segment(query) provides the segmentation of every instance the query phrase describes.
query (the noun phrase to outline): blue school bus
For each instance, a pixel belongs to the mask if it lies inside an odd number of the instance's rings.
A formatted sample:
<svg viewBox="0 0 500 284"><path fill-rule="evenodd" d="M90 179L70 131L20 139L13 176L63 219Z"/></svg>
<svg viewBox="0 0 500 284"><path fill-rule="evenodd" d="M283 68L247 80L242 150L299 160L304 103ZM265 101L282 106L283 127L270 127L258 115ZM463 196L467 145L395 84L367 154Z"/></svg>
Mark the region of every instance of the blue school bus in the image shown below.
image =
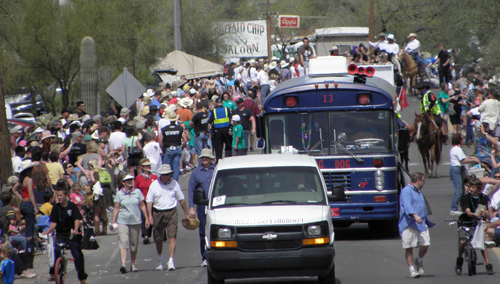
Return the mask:
<svg viewBox="0 0 500 284"><path fill-rule="evenodd" d="M398 235L397 222L399 214L400 168L397 149L396 98L396 88L384 76L392 74L383 71L377 76L375 68L352 65L348 65L345 57L320 57L311 60L308 75L283 82L268 96L263 105L263 112L258 118L259 129L258 136L265 141L263 152L268 153L297 154L306 154L314 156L321 170L328 189L332 220L337 227L347 227L356 222L368 223L370 229L394 236Z"/></svg>

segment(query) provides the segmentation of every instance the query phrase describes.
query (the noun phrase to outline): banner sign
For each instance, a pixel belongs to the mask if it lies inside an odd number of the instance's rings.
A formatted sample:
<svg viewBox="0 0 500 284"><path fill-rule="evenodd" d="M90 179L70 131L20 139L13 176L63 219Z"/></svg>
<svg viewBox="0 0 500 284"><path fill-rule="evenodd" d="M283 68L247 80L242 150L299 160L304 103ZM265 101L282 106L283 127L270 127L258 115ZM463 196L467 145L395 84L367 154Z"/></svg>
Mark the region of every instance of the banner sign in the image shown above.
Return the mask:
<svg viewBox="0 0 500 284"><path fill-rule="evenodd" d="M281 28L299 28L300 26L300 17L297 15L280 15L279 18L278 23L278 27Z"/></svg>
<svg viewBox="0 0 500 284"><path fill-rule="evenodd" d="M216 33L219 42L219 46L215 47L216 53L225 57L268 57L268 41L266 20L257 20L254 21L219 22L215 24Z"/></svg>

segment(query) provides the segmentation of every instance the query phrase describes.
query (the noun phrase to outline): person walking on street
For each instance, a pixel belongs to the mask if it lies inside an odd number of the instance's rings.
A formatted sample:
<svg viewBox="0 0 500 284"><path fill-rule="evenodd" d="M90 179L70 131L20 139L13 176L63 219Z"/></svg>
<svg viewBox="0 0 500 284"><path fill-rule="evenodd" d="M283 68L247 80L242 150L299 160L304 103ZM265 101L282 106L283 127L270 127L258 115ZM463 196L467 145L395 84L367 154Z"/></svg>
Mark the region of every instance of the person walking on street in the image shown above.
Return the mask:
<svg viewBox="0 0 500 284"><path fill-rule="evenodd" d="M207 148L202 150L200 157L201 161L200 166L193 170L189 182L188 194L189 196L189 219L195 219L197 215L200 222L199 230L200 242L200 249L202 260L201 266L203 267L207 266L206 256L205 231L206 219L205 206L198 205L195 211L193 198L195 189L201 189L205 191L206 196L208 196L209 187L214 171L215 166L213 162L214 157L211 150Z"/></svg>
<svg viewBox="0 0 500 284"><path fill-rule="evenodd" d="M208 124L208 109L204 108L201 102L197 102L196 105L197 113L193 117L189 123L190 127L194 128L195 136L195 146L196 154L198 157L201 155L202 149L207 148L209 136L210 124ZM198 163L201 164L201 158Z"/></svg>
<svg viewBox="0 0 500 284"><path fill-rule="evenodd" d="M173 172L169 164L163 164L159 172L160 178L152 183L146 198L147 206L147 210L149 225L153 226L154 237L158 256L156 270L163 270L163 258L162 254L163 246L163 238L166 228L169 242L169 253L170 257L167 266L167 270L175 270L174 262L174 258L176 247L176 238L178 226L178 219L177 204L180 203L184 211L186 220L189 218L188 212L182 191L177 181L172 178Z"/></svg>
<svg viewBox="0 0 500 284"><path fill-rule="evenodd" d="M225 145L225 157L229 157L232 156L232 146L231 148L232 140L231 136L229 133L231 127L230 123L232 116L231 111L228 107L223 107L221 98L218 98L215 100L216 106L210 113L209 118L209 124L213 124L214 128L214 133L213 147L215 151L216 161L218 162L222 157L222 152Z"/></svg>
<svg viewBox="0 0 500 284"><path fill-rule="evenodd" d="M249 146L249 139L250 135L255 135L255 131L256 127L255 120L254 116L251 110L245 107L244 99L242 97L236 101L237 109L233 111L233 115L239 115L241 120L240 121L241 125L243 129L245 145L243 149L243 155L247 155Z"/></svg>
<svg viewBox="0 0 500 284"><path fill-rule="evenodd" d="M244 137L243 128L241 125L241 119L239 115L233 115L232 118L233 124L232 133L233 139L232 146L235 151L235 155L238 156L244 155L245 141Z"/></svg>
<svg viewBox="0 0 500 284"><path fill-rule="evenodd" d="M163 164L168 164L174 170L173 178L177 181L180 174L179 167L179 162L181 157L182 151L182 136L184 129L182 126L176 124L179 118L180 117L173 112L167 113L167 118L170 122L170 124L162 128L159 133L159 142L162 147L164 155Z"/></svg>
<svg viewBox="0 0 500 284"><path fill-rule="evenodd" d="M157 175L153 174L151 171L151 161L147 158L143 158L140 163L142 169L142 173L135 178L134 188L139 189L144 197L146 197L149 191L149 188L152 182L158 179ZM143 214L141 217L142 219L142 223L141 228L142 236L144 239L142 243L146 245L150 243L150 239L152 232L152 226L146 227L147 219L147 214Z"/></svg>
<svg viewBox="0 0 500 284"><path fill-rule="evenodd" d="M424 197L421 191L425 183L425 178L424 173L416 172L411 175L411 183L402 189L400 197L400 215L398 224L399 230L402 240L402 245L405 250L405 256L409 269L411 278L417 278L424 274L423 263L423 258L427 252L430 245L430 237L428 229L435 225L428 220L426 206ZM420 246L418 257L413 261L413 249Z"/></svg>
<svg viewBox="0 0 500 284"><path fill-rule="evenodd" d="M139 237L142 220L141 219L141 214L145 216L147 215L144 201L144 197L140 189L134 188L134 176L128 173L122 180L123 188L118 191L114 199L114 208L112 222L112 226L118 229L118 235L120 252L120 256L122 264L119 271L123 274L127 272L125 267L127 250L130 249L131 263L130 271L135 272L139 272L135 265L135 264L139 242ZM149 223L146 223L146 228L149 228Z"/></svg>

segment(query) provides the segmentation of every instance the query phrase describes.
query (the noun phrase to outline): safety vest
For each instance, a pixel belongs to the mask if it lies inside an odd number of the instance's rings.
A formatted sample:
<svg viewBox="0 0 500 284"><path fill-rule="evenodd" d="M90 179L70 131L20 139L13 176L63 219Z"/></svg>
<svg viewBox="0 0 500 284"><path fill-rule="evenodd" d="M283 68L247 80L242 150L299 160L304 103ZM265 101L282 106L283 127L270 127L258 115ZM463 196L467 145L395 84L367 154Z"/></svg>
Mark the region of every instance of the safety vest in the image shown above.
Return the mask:
<svg viewBox="0 0 500 284"><path fill-rule="evenodd" d="M423 113L429 109L430 103L430 102L428 98L428 94L432 92L428 91L423 95L422 101L421 99L420 104L420 112ZM439 115L441 112L437 100L431 110L431 113L435 115Z"/></svg>
<svg viewBox="0 0 500 284"><path fill-rule="evenodd" d="M215 129L216 128L223 128L228 127L230 126L230 122L227 109L226 107L218 107L214 109L214 121L213 121Z"/></svg>

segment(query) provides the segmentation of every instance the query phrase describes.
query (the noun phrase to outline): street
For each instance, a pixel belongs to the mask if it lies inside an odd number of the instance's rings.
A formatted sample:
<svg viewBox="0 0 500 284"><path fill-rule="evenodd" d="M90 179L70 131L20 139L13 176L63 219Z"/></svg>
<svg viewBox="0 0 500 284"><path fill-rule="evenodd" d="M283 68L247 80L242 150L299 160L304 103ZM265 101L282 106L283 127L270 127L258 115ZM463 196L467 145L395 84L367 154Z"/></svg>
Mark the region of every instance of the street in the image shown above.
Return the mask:
<svg viewBox="0 0 500 284"><path fill-rule="evenodd" d="M449 160L448 153L451 145L444 145L442 162L439 168L439 178L427 178L423 191L433 211L430 220L438 224L430 230L431 244L429 251L424 260L425 275L418 279L410 279L400 238L380 238L369 231L367 224L355 224L345 229L336 229L335 241L336 257L336 273L337 283L417 283L471 283L491 283L499 276L487 276L484 264L477 267L478 274L472 277L467 276L466 264L464 264L462 276L457 276L454 271L455 261L457 254L457 240L456 225L449 226L444 220L454 218L448 214L453 193L449 175ZM179 218L179 226L175 259L176 271L155 271L157 257L154 243L147 245L140 244L137 259L137 266L140 272L123 274L119 272L120 265L117 233L111 232L106 236L96 237L101 247L95 251L84 251L86 270L89 275L89 283L206 283L207 277L206 268L200 267L201 261L199 246L198 230L190 231L183 228ZM49 276L46 255L38 255L35 259L35 272L39 276L33 280L23 279L16 280L16 283L46 283ZM318 283L317 278L281 278L277 279L256 279L228 280L227 283ZM410 149L410 172L423 171L420 155L414 142ZM403 119L409 124L413 121L414 112L418 112L418 102L415 97L407 97L411 106L403 110ZM493 270L500 274L500 249L489 249ZM77 279L73 264L71 262L66 279L68 283L76 283ZM180 183L187 199L187 187L190 173L180 176ZM164 245L165 270L168 259L168 247ZM465 154L471 154L472 148L464 147ZM483 259L478 251L478 262L483 263Z"/></svg>

